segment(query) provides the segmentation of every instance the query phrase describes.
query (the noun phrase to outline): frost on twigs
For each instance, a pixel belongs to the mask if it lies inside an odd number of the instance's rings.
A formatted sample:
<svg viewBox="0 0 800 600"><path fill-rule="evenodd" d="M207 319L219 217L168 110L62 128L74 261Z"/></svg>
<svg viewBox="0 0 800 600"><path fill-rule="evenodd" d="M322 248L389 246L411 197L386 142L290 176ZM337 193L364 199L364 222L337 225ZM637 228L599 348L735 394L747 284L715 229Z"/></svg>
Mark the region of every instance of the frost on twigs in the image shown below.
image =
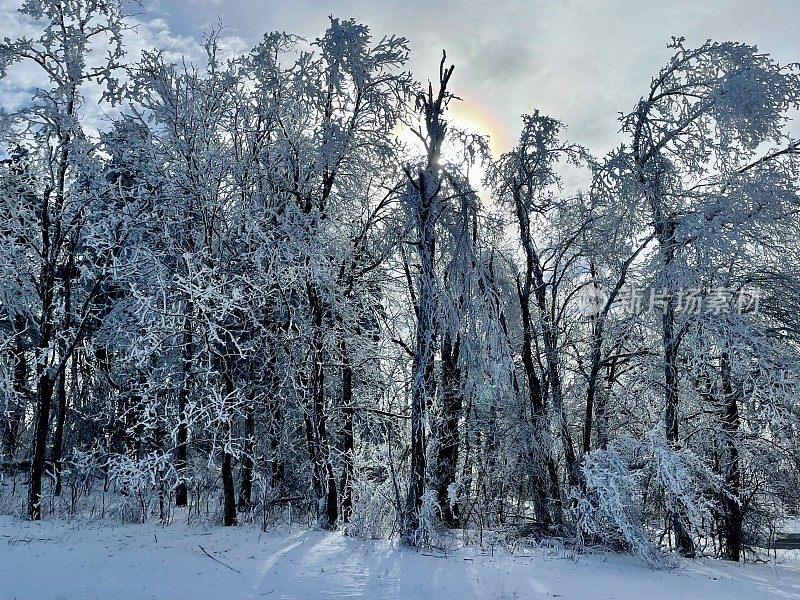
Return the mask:
<svg viewBox="0 0 800 600"><path fill-rule="evenodd" d="M351 514L349 522L345 528L346 535L367 539L389 539L397 529L397 519L396 508L388 499L394 494L392 481L388 479L382 483L378 482L367 481L358 486L358 495Z"/></svg>
<svg viewBox="0 0 800 600"><path fill-rule="evenodd" d="M651 541L643 526L643 515L637 482L627 463L613 447L606 450L596 450L585 456L582 470L586 484L586 494L573 490L574 511L577 532L581 543L590 545L595 539L610 547L633 552L649 565L658 568L672 565L667 554Z"/></svg>
<svg viewBox="0 0 800 600"><path fill-rule="evenodd" d="M640 441L622 437L614 441L607 450L596 450L586 455L582 469L586 484L586 494L573 490L574 510L578 535L583 543L590 543L594 538L613 547L628 549L649 565L656 567L668 567L677 565L652 539L653 524L648 525L648 516L643 509L643 499L646 494L661 498L667 511L677 514L696 530L700 530L712 514L714 494L719 492L721 485L718 477L693 453L687 449L672 449L664 442L660 432L653 431Z"/></svg>
<svg viewBox="0 0 800 600"><path fill-rule="evenodd" d="M418 511L417 526L413 534L413 547L423 550L433 550L447 553L450 541L448 532L441 519L441 510L437 502L436 491L428 490L422 495L422 504Z"/></svg>

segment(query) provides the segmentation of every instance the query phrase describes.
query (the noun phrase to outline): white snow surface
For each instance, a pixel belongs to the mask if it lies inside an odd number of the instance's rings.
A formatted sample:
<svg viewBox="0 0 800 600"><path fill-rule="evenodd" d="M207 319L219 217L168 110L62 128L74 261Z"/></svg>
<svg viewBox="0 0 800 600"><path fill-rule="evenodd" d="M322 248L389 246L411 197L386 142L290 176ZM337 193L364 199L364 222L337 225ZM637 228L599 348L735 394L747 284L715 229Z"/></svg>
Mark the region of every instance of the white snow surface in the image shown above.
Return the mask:
<svg viewBox="0 0 800 600"><path fill-rule="evenodd" d="M685 561L680 569L655 572L633 557L594 552L567 559L543 548L518 553L467 547L443 557L429 556L401 548L396 543L354 540L333 532L299 531L288 533L261 533L253 527L203 529L199 527L143 525L112 526L98 523L69 523L61 521L31 523L8 517L0 517L0 599L111 599L115 600L161 598L172 600L234 599L331 599L338 598L463 600L473 598L596 600L663 600L690 599L748 600L800 598L800 568L796 565L749 564L741 565L715 560ZM239 572L216 562L202 552L201 545L208 553Z"/></svg>

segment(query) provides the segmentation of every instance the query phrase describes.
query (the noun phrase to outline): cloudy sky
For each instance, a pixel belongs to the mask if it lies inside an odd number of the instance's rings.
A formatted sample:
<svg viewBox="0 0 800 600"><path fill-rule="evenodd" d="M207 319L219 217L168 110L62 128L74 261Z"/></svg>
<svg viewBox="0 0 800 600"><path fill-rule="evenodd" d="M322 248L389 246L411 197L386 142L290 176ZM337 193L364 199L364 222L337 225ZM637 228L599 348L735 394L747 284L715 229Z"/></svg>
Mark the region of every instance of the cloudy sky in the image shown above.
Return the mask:
<svg viewBox="0 0 800 600"><path fill-rule="evenodd" d="M173 33L192 37L222 18L229 31L251 47L265 31L284 30L314 38L324 30L328 13L341 18L352 17L369 25L376 35L395 33L410 39L412 51L412 70L419 79L435 76L443 47L456 66L452 89L464 99L454 110L459 119L493 136L495 150L511 147L518 129L519 115L537 108L568 123L570 136L600 152L615 144L618 112L632 107L658 69L670 56L665 46L672 35L687 37L687 44L698 45L708 39L741 41L754 44L783 63L800 61L800 0L516 0L497 2L490 0L407 0L400 2L373 0L318 1L314 0L155 0L145 4L142 19L161 19Z"/></svg>
<svg viewBox="0 0 800 600"><path fill-rule="evenodd" d="M130 41L133 48L154 44L180 52L186 50L221 18L231 47L246 49L254 46L266 31L283 30L314 39L324 31L329 13L342 18L354 18L369 25L376 36L396 33L409 39L412 50L411 70L422 80L435 76L443 47L456 67L451 89L464 99L453 108L461 124L492 135L494 151L510 148L518 131L519 115L536 108L567 123L570 137L600 153L617 143L617 114L630 109L646 90L650 79L670 56L666 45L672 35L686 37L688 45L697 45L708 39L751 42L783 63L800 61L800 0L512 0L498 3L491 0L345 0L324 2L320 0L141 0L139 39ZM13 31L10 13L21 3L16 0L0 0L0 22Z"/></svg>

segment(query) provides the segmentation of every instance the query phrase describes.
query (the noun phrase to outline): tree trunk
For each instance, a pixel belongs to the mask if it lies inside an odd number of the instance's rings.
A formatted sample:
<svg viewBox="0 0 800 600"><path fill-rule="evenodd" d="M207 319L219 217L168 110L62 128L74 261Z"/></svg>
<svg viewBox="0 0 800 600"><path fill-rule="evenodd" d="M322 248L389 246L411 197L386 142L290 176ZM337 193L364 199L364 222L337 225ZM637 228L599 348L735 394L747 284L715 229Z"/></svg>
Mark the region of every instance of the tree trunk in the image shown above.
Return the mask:
<svg viewBox="0 0 800 600"><path fill-rule="evenodd" d="M562 389L559 360L557 346L557 335L554 324L544 302L544 291L538 283L536 287L542 290L537 293L541 296L538 301L540 317L549 385L552 401L553 412L555 413L557 429L560 435L565 459L568 483L572 487L579 487L580 483L576 454L563 403Z"/></svg>
<svg viewBox="0 0 800 600"><path fill-rule="evenodd" d="M244 439L238 507L240 512L249 511L252 505L252 493L255 457L255 437L256 391L255 387L256 381L256 369L252 358L248 363L248 391L246 401L244 420Z"/></svg>
<svg viewBox="0 0 800 600"><path fill-rule="evenodd" d="M228 452L223 452L222 474L224 502L224 517L223 522L225 526L235 526L237 523L236 504L234 485L232 463L233 456Z"/></svg>
<svg viewBox="0 0 800 600"><path fill-rule="evenodd" d="M224 517L223 521L225 526L233 526L237 524L236 507L233 472L233 455L227 450L231 431L231 422L232 416L227 408L223 406L223 412L225 420L223 428L223 453L222 472L224 507ZM235 388L232 358L228 357L220 362L220 366L225 369L223 376L225 385L224 389L225 393L224 400L226 405L235 399Z"/></svg>
<svg viewBox="0 0 800 600"><path fill-rule="evenodd" d="M182 384L178 394L178 415L179 421L177 429L176 457L175 464L178 477L178 482L176 490L176 507L184 507L188 505L187 473L188 459L188 420L187 409L192 376L193 344L192 325L189 315L191 308L189 304L184 322L182 345Z"/></svg>
<svg viewBox="0 0 800 600"><path fill-rule="evenodd" d="M417 215L417 227L419 234L420 273L419 278L419 302L417 313L416 346L412 370L411 399L411 467L409 487L406 502L403 532L403 542L407 545L415 545L421 507L425 484L426 458L426 443L424 425L428 407L435 394L434 357L436 341L435 316L436 312L435 271L435 216L433 212L434 191L438 186L431 169L420 173L417 191L419 204Z"/></svg>
<svg viewBox="0 0 800 600"><path fill-rule="evenodd" d="M662 318L662 335L664 362L665 400L665 426L667 443L674 449L679 448L678 411L678 369L677 365L678 347L678 341L674 329L674 303L671 293L665 301L665 308ZM686 557L693 557L695 553L693 541L678 514L670 515L671 525L675 536L676 548L680 555Z"/></svg>
<svg viewBox="0 0 800 600"><path fill-rule="evenodd" d="M24 330L24 320L18 315L15 321L17 331L14 348L9 354L13 365L13 396L7 404L7 412L6 417L3 421L2 444L2 451L0 457L7 460L12 460L16 452L17 442L17 437L29 394L27 386L28 382L28 365L26 352L23 339L20 332Z"/></svg>
<svg viewBox="0 0 800 600"><path fill-rule="evenodd" d="M667 443L674 448L679 448L678 413L679 398L677 361L679 345L679 340L675 330L675 303L671 288L664 299L661 328L662 338L665 399L665 433ZM639 182L650 206L655 236L659 246L662 277L669 281L671 277L670 271L676 255L675 222L665 213L659 190L659 172L649 179L645 177L646 170L641 157L637 139L633 148ZM676 548L680 556L693 557L695 553L693 542L678 514L670 514L668 517L675 536Z"/></svg>
<svg viewBox="0 0 800 600"><path fill-rule="evenodd" d="M742 524L743 518L740 494L741 480L739 454L737 446L737 437L739 432L738 391L732 380L729 353L723 353L721 359L721 371L724 400L723 409L721 417L724 440L725 458L723 468L725 483L725 491L722 495L724 511L724 556L730 560L739 562L741 556L742 534Z"/></svg>
<svg viewBox="0 0 800 600"><path fill-rule="evenodd" d="M269 462L270 470L270 484L273 490L279 490L283 487L284 473L284 465L281 453L281 439L283 427L283 413L279 396L280 390L280 385L277 374L277 355L274 348L269 354L268 363L268 375L269 387L267 391L267 409L270 417L268 430L270 450Z"/></svg>
<svg viewBox="0 0 800 600"><path fill-rule="evenodd" d="M541 382L536 372L533 357L532 326L530 312L529 296L523 289L523 285L517 277L517 290L523 324L522 361L527 387L527 408L530 413L529 418L533 433L533 448L529 453L534 515L537 521L548 527L554 522L550 510L550 500L558 501L558 483L550 448ZM510 350L511 343L505 316L501 314L500 323ZM515 392L520 392L516 373L512 373L512 381ZM549 472L554 476L548 481Z"/></svg>
<svg viewBox="0 0 800 600"><path fill-rule="evenodd" d="M60 496L62 485L61 479L64 429L65 425L67 405L66 382L66 366L64 365L57 377L56 395L57 399L57 411L55 428L53 434L51 455L53 466L53 474L55 482L54 495ZM67 276L64 281L64 317L63 328L65 332L69 333L72 326L72 278L75 265L75 248L78 242L73 239L69 251L69 255L66 266ZM62 340L60 351L60 360L66 362L64 343Z"/></svg>
<svg viewBox="0 0 800 600"><path fill-rule="evenodd" d="M241 472L241 482L239 500L239 511L249 511L252 503L252 491L253 471L254 463L253 456L255 448L255 430L254 397L251 395L248 399L248 403L245 408L244 429L244 436L245 438L243 452Z"/></svg>
<svg viewBox="0 0 800 600"><path fill-rule="evenodd" d="M450 97L446 89L455 66L445 67L446 56L443 52L439 73L439 86L437 97L433 96L432 86L428 87L427 95L419 97L418 107L425 116L427 138L426 142L427 160L426 168L418 172L416 182L407 171L409 180L406 192L413 204L414 227L418 235L417 247L420 260L420 271L418 279L418 302L415 306L416 318L416 345L412 367L411 398L411 469L402 530L402 540L405 545L416 545L419 522L419 513L425 488L426 452L425 422L428 408L435 395L436 384L434 367L437 327L437 307L435 261L436 243L436 226L439 204L437 200L441 183L439 177L441 149L447 125L442 117Z"/></svg>
<svg viewBox="0 0 800 600"><path fill-rule="evenodd" d="M320 509L319 501L324 496L323 485L323 474L320 470L320 465L317 456L318 450L310 408L307 401L304 398L303 405L303 416L304 428L306 436L307 449L311 466L312 486L317 503L317 516L319 519ZM301 385L301 389L306 389L306 385ZM302 376L302 380L305 382L306 378Z"/></svg>
<svg viewBox="0 0 800 600"><path fill-rule="evenodd" d="M556 420L556 428L562 443L569 485L577 488L580 479L578 475L576 455L563 404L562 390L557 342L558 338L554 317L550 310L556 310L553 306L548 307L547 296L549 289L555 297L554 283L545 281L540 258L535 246L531 230L530 215L520 187L514 191L515 210L519 227L520 240L524 250L526 263L524 287L518 282L518 292L520 297L524 296L527 306L527 330L532 332L532 323L529 305L531 296L535 299L538 316L538 323L544 347L545 366L553 410ZM552 481L555 467L548 465ZM560 513L556 518L560 522Z"/></svg>
<svg viewBox="0 0 800 600"><path fill-rule="evenodd" d="M586 408L583 432L583 438L582 449L584 454L591 452L591 436L594 425L595 409L599 416L601 409L598 405L603 401L598 398L603 393L597 389L603 383L598 381L600 372L601 362L602 332L602 325L599 321L599 317L595 316L592 325L592 343L590 357L590 370L587 385ZM598 406L596 408L596 398Z"/></svg>
<svg viewBox="0 0 800 600"><path fill-rule="evenodd" d="M50 415L54 383L51 377L47 371L47 367L40 366L38 379L36 424L34 433L28 506L28 515L31 520L40 520L42 515L41 506L42 479L45 469L45 458L49 428Z"/></svg>
<svg viewBox="0 0 800 600"><path fill-rule="evenodd" d="M601 352L603 328L601 324L596 321L593 325L592 338L592 347L590 359L590 371L587 385L586 410L584 425L582 450L585 455L592 450L592 429L596 434L595 448L606 451L608 444L608 424L607 403L614 377L615 365L615 358L612 357L607 376L602 378Z"/></svg>
<svg viewBox="0 0 800 600"><path fill-rule="evenodd" d="M64 429L65 425L67 405L66 398L66 369L63 369L58 376L56 388L56 398L57 410L55 427L53 433L51 456L54 481L55 481L54 492L54 496L60 496L62 488L61 473L62 475L62 460Z"/></svg>
<svg viewBox="0 0 800 600"><path fill-rule="evenodd" d="M353 395L353 372L347 351L346 344L342 340L341 347L343 365L342 370L342 409L344 417L343 432L343 455L344 463L341 480L341 506L342 518L345 523L349 522L352 510L353 498L354 454L354 418Z"/></svg>
<svg viewBox="0 0 800 600"><path fill-rule="evenodd" d="M314 448L312 460L316 462L318 521L317 526L324 529L334 529L338 518L338 490L336 480L329 456L330 449L327 433L327 420L325 402L324 337L324 321L325 309L315 283L309 279L307 283L308 298L313 317L308 383L309 387L311 422L306 424L307 433Z"/></svg>
<svg viewBox="0 0 800 600"><path fill-rule="evenodd" d="M40 279L43 290L41 319L39 324L40 338L36 356L37 392L37 400L29 493L27 512L30 520L40 520L42 515L41 508L42 479L45 471L45 458L49 433L52 399L54 391L54 377L58 377L58 372L50 366L51 343L54 336L54 322L53 317L55 286L55 273L53 264L46 260L43 265ZM45 202L42 221L43 247L49 251L49 210L47 200L49 193L45 193Z"/></svg>
<svg viewBox="0 0 800 600"><path fill-rule="evenodd" d="M281 456L281 428L283 424L283 413L279 399L273 397L270 401L270 424L269 428L270 448L270 479L271 486L274 490L282 488L284 479L284 463Z"/></svg>
<svg viewBox="0 0 800 600"><path fill-rule="evenodd" d="M437 499L443 522L450 528L459 527L459 518L458 505L451 502L450 486L455 483L459 456L459 421L462 415L463 403L461 388L461 374L458 365L460 349L460 338L457 333L454 342L447 335L443 341L441 350L442 362L442 414L438 429L434 471L436 485Z"/></svg>
<svg viewBox="0 0 800 600"><path fill-rule="evenodd" d="M40 227L41 235L41 255L43 259L38 284L41 295L41 313L39 321L39 332L40 337L37 356L37 394L36 423L34 432L28 505L28 515L31 520L41 520L41 496L51 412L55 380L64 366L65 356L58 356L61 369L53 369L50 364L51 344L56 334L54 316L56 285L56 265L63 240L60 220L64 206L67 184L67 174L70 164L70 144L72 137L70 130L63 132L59 131L58 140L60 147L55 178L52 186L45 190L42 199ZM68 123L75 117L77 89L75 84L71 82L66 91L67 98L66 113ZM54 202L51 208L51 196Z"/></svg>
<svg viewBox="0 0 800 600"><path fill-rule="evenodd" d="M595 426L597 442L596 444L598 449L607 450L609 439L608 410L608 401L610 397L611 389L615 379L616 365L616 359L612 358L602 387L597 386L597 391L595 399L596 403Z"/></svg>

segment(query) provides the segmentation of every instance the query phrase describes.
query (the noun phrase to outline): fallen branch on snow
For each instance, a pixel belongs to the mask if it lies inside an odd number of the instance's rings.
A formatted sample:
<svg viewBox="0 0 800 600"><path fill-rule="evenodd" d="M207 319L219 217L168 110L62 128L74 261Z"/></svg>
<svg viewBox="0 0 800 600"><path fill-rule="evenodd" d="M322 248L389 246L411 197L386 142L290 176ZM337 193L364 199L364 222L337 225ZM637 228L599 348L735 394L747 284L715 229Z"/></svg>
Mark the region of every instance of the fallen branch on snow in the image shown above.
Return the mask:
<svg viewBox="0 0 800 600"><path fill-rule="evenodd" d="M200 545L198 546L204 554L216 562L237 573L241 575L241 571L234 568L220 560L211 555L208 551Z"/></svg>

